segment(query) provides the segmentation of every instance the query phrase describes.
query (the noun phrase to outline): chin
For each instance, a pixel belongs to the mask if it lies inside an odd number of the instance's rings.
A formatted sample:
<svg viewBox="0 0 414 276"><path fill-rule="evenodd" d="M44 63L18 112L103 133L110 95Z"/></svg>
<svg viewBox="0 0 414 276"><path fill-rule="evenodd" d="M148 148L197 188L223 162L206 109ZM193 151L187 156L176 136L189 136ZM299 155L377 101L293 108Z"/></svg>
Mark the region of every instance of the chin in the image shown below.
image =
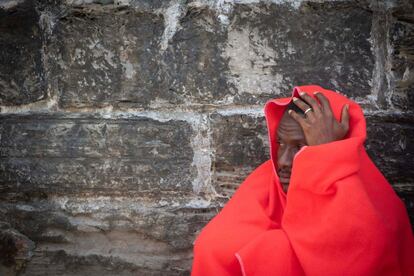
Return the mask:
<svg viewBox="0 0 414 276"><path fill-rule="evenodd" d="M288 187L289 187L289 183L281 183L282 186L285 191L287 191Z"/></svg>

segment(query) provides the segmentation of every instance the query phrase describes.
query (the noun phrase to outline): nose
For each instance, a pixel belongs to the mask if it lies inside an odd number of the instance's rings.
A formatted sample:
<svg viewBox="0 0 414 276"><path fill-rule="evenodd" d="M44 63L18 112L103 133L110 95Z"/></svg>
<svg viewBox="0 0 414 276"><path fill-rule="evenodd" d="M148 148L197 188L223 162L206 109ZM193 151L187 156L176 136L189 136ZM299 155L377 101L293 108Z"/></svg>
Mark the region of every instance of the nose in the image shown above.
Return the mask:
<svg viewBox="0 0 414 276"><path fill-rule="evenodd" d="M294 154L293 153L292 151L288 149L284 149L284 150L279 149L280 153L279 152L278 163L278 168L283 171L290 172L291 170L293 159Z"/></svg>

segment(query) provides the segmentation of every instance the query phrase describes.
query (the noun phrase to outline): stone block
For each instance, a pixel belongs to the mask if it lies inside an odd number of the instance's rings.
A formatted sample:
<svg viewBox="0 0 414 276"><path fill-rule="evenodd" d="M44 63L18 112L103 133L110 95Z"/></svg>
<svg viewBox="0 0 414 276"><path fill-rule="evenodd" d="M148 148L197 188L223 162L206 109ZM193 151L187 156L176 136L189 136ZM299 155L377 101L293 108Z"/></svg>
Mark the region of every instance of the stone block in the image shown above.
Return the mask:
<svg viewBox="0 0 414 276"><path fill-rule="evenodd" d="M258 103L262 104L276 95L290 95L293 86L309 84L317 84L326 88L340 91L352 98L365 97L371 93L374 59L371 47L370 36L372 21L372 15L369 11L362 9L352 2L323 1L318 3L312 1L302 3L298 9L288 3L272 4L259 3L255 4L239 4L235 6L230 18L230 24L228 28L228 37L224 56L228 57L230 70L228 74L229 81L233 84L238 91L234 101L238 103L245 103L249 104Z"/></svg>
<svg viewBox="0 0 414 276"><path fill-rule="evenodd" d="M223 115L215 113L210 116L211 122L212 141L213 155L212 159L213 177L213 184L219 192L230 197L233 193L243 181L256 167L270 158L269 153L267 128L264 117L259 117L248 115Z"/></svg>
<svg viewBox="0 0 414 276"><path fill-rule="evenodd" d="M414 91L414 47L412 42L414 39L414 15L414 9L403 12L394 12L394 20L389 31L389 35L391 50L391 72L393 77L392 88L394 91L389 96L392 105L397 108L407 111L411 111L414 110L414 94L411 92Z"/></svg>
<svg viewBox="0 0 414 276"><path fill-rule="evenodd" d="M133 274L156 275L179 275L188 274L191 266L192 243L200 229L217 213L217 207L215 203L200 201L198 205L194 199L183 197L160 197L155 200L150 200L144 197L90 196L53 196L46 199L37 199L33 201L17 201L12 204L4 202L0 203L2 219L10 222L13 226L36 242L36 248L33 258L26 268L24 275L44 275L45 271L50 274L83 275L87 273L91 275L129 275Z"/></svg>
<svg viewBox="0 0 414 276"><path fill-rule="evenodd" d="M77 9L73 8L70 13L59 19L55 26L52 40L48 46L51 74L57 76L57 82L55 90L59 90L61 95L59 101L60 107L104 106L109 104L126 103L136 103L138 106L148 104L154 96L154 87L157 81L155 77L158 70L158 64L159 58L157 50L158 41L163 31L163 24L162 17L154 14L134 12L129 10L116 11L103 9L99 10Z"/></svg>
<svg viewBox="0 0 414 276"><path fill-rule="evenodd" d="M414 183L414 168L413 159L414 147L411 141L414 136L413 118L409 115L396 115L384 116L367 115L367 137L366 146L367 152L380 170L392 185L400 183Z"/></svg>
<svg viewBox="0 0 414 276"><path fill-rule="evenodd" d="M60 0L66 5L72 7L92 8L98 6L106 6L113 9L122 8L132 8L139 11L151 12L155 12L155 10L164 8L168 8L168 6L175 3L178 1L170 0Z"/></svg>
<svg viewBox="0 0 414 276"><path fill-rule="evenodd" d="M187 105L196 104L220 104L224 102L231 102L232 96L236 91L229 86L226 78L227 64L226 59L222 57L222 45L226 40L225 34L219 23L217 16L214 11L206 7L200 8L193 7L186 10L186 12L179 22L181 27L172 38L167 48L163 54L163 65L162 70L157 76L160 82L158 91L162 94L160 98L165 99L170 103Z"/></svg>
<svg viewBox="0 0 414 276"><path fill-rule="evenodd" d="M48 48L50 55L50 70L58 79L55 90L60 92L59 105L64 108L75 107L112 105L117 106L140 107L194 103L207 103L219 101L227 93L225 76L219 72L225 70L225 63L220 56L219 42L224 39L217 30L217 23L211 11L207 9L185 9L180 6L174 7L170 13L183 12L182 18L167 19L167 15L136 11L130 8L121 10L105 9L72 8L68 14L58 20L51 42ZM166 24L175 24L181 27L171 27ZM70 70L71 74L64 74Z"/></svg>
<svg viewBox="0 0 414 276"><path fill-rule="evenodd" d="M187 122L181 121L162 122L143 117L123 119L81 118L74 116L54 115L2 116L0 127L0 152L1 156L0 173L0 181L3 191L22 193L26 192L63 193L76 194L84 192L104 193L123 193L134 192L157 193L176 191L192 192L192 181L197 171L192 167L193 153L190 143L192 128Z"/></svg>
<svg viewBox="0 0 414 276"><path fill-rule="evenodd" d="M23 270L25 265L32 257L35 246L34 242L29 239L16 230L10 227L8 223L0 221L0 275L12 275Z"/></svg>
<svg viewBox="0 0 414 276"><path fill-rule="evenodd" d="M39 16L32 1L21 1L18 3L4 3L0 8L0 76L0 104L5 105L17 105L30 103L38 101L46 97L46 85L42 61L42 34L39 25Z"/></svg>

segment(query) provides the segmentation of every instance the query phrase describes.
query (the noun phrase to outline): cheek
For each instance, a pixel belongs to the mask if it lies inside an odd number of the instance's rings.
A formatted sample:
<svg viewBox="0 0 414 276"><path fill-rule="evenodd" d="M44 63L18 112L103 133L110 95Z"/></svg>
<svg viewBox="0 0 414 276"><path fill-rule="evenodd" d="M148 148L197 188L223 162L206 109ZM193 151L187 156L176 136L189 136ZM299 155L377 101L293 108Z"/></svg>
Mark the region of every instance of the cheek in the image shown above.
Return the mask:
<svg viewBox="0 0 414 276"><path fill-rule="evenodd" d="M279 160L282 155L284 151L284 150L280 145L277 150L277 156Z"/></svg>
<svg viewBox="0 0 414 276"><path fill-rule="evenodd" d="M293 159L294 155L300 150L300 148L295 146L282 147L278 146L280 147L277 150L277 156L278 160L283 156L284 158L288 158Z"/></svg>
<svg viewBox="0 0 414 276"><path fill-rule="evenodd" d="M283 159L284 160L288 158L291 154L291 149L287 146L283 146L278 148L277 155L278 161Z"/></svg>

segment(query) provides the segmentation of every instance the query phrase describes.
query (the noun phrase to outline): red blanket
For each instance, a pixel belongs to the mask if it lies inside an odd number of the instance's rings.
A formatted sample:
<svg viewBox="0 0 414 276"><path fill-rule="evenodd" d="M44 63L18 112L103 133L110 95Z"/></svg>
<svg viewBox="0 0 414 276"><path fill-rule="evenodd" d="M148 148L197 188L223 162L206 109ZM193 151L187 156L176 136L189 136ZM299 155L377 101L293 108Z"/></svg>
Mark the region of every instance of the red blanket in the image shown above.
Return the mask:
<svg viewBox="0 0 414 276"><path fill-rule="evenodd" d="M319 90L329 99L335 118L339 121L343 105L349 103L350 129L345 139L315 146L305 146L294 157L288 193L284 193L277 174L277 154L276 131L284 110L292 98L282 98L269 101L264 108L269 134L271 159L262 164L248 176L218 215L210 221L197 238L194 245L193 276L248 275L414 275L414 238L404 205L385 178L372 162L364 149L364 142L366 138L366 125L362 110L357 103L333 91L310 85L295 88L292 95L298 97L298 92L303 91L315 98L312 93Z"/></svg>

